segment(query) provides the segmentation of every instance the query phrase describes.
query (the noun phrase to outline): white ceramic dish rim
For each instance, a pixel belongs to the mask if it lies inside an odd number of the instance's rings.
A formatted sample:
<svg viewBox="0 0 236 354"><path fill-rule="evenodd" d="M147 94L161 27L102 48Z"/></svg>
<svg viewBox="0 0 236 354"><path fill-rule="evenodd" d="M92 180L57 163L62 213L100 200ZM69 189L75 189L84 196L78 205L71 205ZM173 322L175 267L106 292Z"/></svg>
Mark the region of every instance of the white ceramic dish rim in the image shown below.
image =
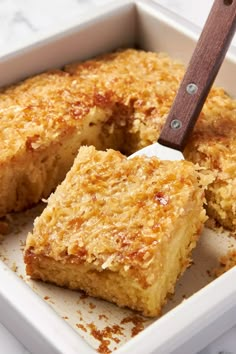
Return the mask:
<svg viewBox="0 0 236 354"><path fill-rule="evenodd" d="M151 325L115 352L120 353L149 353L158 348L158 353L169 353L180 348L182 354L186 352L188 345L192 345L195 339L196 345L196 350L199 350L224 331L234 324L232 318L236 318L236 268L234 268L201 290ZM70 328L62 319L7 267L4 263L0 262L1 285L0 294L0 303L1 321L34 353L48 352L53 353L94 353L95 351ZM71 23L70 28L58 29L49 35L40 37L38 42L17 51L9 54L0 59L0 63L11 61L41 45L59 38L62 32L65 37L69 31L73 31L75 26L78 30L108 12L138 4L149 9L158 10L165 20L168 16L168 22L173 22L178 29L185 32L190 37L196 39L199 32L196 27L182 20L176 15L150 1L121 1L118 5L110 4L96 11L92 16L88 15L80 25ZM209 326L214 326L215 332L209 331ZM197 342L201 333L201 344ZM231 313L230 319L225 315ZM204 337L204 331L208 334ZM187 24L188 30L184 29Z"/></svg>

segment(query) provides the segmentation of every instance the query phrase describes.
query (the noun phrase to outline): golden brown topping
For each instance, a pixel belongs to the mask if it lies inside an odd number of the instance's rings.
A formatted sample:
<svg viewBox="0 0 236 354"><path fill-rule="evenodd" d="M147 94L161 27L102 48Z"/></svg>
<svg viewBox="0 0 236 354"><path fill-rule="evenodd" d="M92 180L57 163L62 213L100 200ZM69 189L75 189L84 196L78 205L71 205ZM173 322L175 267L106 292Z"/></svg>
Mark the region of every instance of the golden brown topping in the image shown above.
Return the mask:
<svg viewBox="0 0 236 354"><path fill-rule="evenodd" d="M161 253L165 247L175 225L175 221L188 213L188 201L200 192L201 199L202 193L199 184L204 184L204 178L200 182L201 175L197 173L193 165L186 161L178 161L170 163L169 161L161 161L156 158L136 157L129 160L118 152L110 149L106 152L96 151L94 147L81 147L79 153L71 170L62 184L48 200L48 205L41 217L36 220L34 236L28 236L27 247L34 247L37 243L37 253L44 252L45 256L52 257L57 260L63 260L67 259L73 262L85 262L93 264L102 270L109 269L114 271L120 268L130 272L137 267L145 269L153 260L156 253Z"/></svg>

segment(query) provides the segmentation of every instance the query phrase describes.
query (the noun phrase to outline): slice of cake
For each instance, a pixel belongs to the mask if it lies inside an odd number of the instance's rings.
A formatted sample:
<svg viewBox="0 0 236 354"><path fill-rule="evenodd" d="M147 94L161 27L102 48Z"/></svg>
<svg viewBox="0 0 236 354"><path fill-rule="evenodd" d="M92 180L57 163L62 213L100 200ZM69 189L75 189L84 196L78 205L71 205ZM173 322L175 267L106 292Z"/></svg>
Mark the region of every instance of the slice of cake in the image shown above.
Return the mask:
<svg viewBox="0 0 236 354"><path fill-rule="evenodd" d="M183 161L161 161L155 157L149 158L141 156L128 159L120 153L114 150L98 151L93 147L81 147L73 166L62 183L50 197L47 206L41 216L36 219L33 232L28 235L25 253L25 260L27 272L32 278L50 282L73 289L81 289L90 295L102 298L122 306L127 306L138 311L147 316L157 316L169 293L173 293L176 281L189 264L191 251L195 246L206 217L203 205L206 180L191 162Z"/></svg>

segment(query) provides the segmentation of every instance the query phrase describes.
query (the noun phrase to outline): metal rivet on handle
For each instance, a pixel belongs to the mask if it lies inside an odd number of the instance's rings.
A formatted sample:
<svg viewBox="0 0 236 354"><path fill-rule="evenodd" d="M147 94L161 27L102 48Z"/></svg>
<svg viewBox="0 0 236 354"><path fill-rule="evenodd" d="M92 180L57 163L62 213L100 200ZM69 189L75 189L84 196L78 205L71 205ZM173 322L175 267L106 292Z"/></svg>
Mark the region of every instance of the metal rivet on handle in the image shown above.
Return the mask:
<svg viewBox="0 0 236 354"><path fill-rule="evenodd" d="M182 127L182 123L181 121L177 119L174 119L172 120L170 125L172 129L176 130L181 128Z"/></svg>
<svg viewBox="0 0 236 354"><path fill-rule="evenodd" d="M233 0L224 0L224 4L227 6L229 6L233 4Z"/></svg>
<svg viewBox="0 0 236 354"><path fill-rule="evenodd" d="M187 85L186 90L188 93L192 95L196 93L198 89L198 86L195 84L193 83L191 83Z"/></svg>

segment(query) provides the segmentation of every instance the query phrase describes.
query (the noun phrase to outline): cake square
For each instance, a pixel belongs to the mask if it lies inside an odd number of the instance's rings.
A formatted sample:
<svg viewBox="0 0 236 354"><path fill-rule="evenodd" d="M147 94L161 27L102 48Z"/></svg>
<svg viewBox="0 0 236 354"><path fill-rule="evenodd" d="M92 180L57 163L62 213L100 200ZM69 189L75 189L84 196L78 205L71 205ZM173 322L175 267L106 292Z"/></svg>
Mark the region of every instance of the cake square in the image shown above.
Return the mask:
<svg viewBox="0 0 236 354"><path fill-rule="evenodd" d="M168 294L173 293L177 279L190 263L191 251L195 246L206 218L204 203L204 190L207 184L207 178L189 161L162 161L155 157L138 156L131 159L114 150L98 151L92 146L85 146L80 149L71 169L62 183L48 199L48 204L41 215L35 220L33 232L28 235L25 250L26 273L33 279L39 279L72 289L80 289L89 294L141 312L145 316L159 316Z"/></svg>

